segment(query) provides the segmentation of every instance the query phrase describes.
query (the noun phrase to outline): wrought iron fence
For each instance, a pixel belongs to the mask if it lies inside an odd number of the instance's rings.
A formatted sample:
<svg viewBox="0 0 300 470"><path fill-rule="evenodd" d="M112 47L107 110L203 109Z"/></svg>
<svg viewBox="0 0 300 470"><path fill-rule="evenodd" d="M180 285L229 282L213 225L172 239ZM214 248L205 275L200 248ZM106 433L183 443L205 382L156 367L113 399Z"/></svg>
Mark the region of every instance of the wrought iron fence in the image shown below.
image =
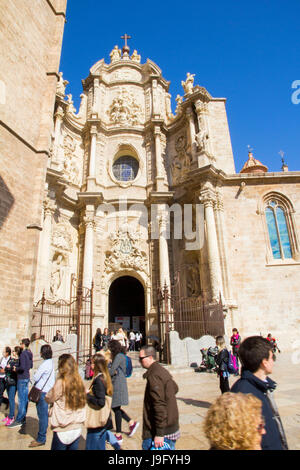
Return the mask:
<svg viewBox="0 0 300 470"><path fill-rule="evenodd" d="M69 334L74 332L77 336L77 340L76 357L77 363L85 361L92 353L92 330L93 308L93 285L90 289L77 286L75 278L71 278L70 301L60 300L53 301L46 298L44 292L41 299L33 305L33 312L31 324L31 333L36 339L41 338L48 342L52 342L57 330L59 330L64 339Z"/></svg>
<svg viewBox="0 0 300 470"><path fill-rule="evenodd" d="M158 288L158 312L159 332L161 348L160 360L170 364L170 348L169 333L174 330L178 332L180 339L188 337L197 339L204 335L209 335L213 336L224 335L224 316L221 295L218 302L205 302L202 296L194 297L181 297L180 290L179 278L178 276L172 286L170 295L167 285L162 289Z"/></svg>

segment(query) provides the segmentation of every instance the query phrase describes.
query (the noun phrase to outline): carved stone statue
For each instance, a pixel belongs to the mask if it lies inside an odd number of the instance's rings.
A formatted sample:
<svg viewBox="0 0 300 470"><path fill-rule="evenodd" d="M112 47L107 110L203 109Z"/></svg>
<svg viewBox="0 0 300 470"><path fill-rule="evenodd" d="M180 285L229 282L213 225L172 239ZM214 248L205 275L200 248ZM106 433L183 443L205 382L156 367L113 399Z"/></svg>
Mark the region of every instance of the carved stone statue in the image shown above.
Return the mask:
<svg viewBox="0 0 300 470"><path fill-rule="evenodd" d="M187 291L188 297L192 297L199 296L201 292L200 285L199 275L199 271L195 264L193 264L188 266L187 273Z"/></svg>
<svg viewBox="0 0 300 470"><path fill-rule="evenodd" d="M186 81L182 81L181 84L184 90L185 94L191 94L193 91L194 84L194 80L195 74L190 74L188 71Z"/></svg>
<svg viewBox="0 0 300 470"><path fill-rule="evenodd" d="M68 81L63 79L63 73L61 72L59 72L59 80L58 80L56 93L62 97L63 99L65 95L65 89L67 84L69 84L69 82Z"/></svg>
<svg viewBox="0 0 300 470"><path fill-rule="evenodd" d="M53 259L51 275L50 284L50 292L52 297L55 298L57 297L58 291L61 286L62 282L63 273L62 268L63 270L63 256L59 253L56 258L57 259Z"/></svg>
<svg viewBox="0 0 300 470"><path fill-rule="evenodd" d="M208 133L204 130L206 129L200 129L198 133L195 135L195 139L198 147L198 150L205 150L205 142L208 137Z"/></svg>
<svg viewBox="0 0 300 470"><path fill-rule="evenodd" d="M181 105L183 101L183 99L179 94L177 95L175 100L177 104L175 112L177 115L181 110Z"/></svg>
<svg viewBox="0 0 300 470"><path fill-rule="evenodd" d="M141 57L138 53L137 55L137 50L134 50L133 54L131 56L131 60L135 62L140 63L141 61Z"/></svg>
<svg viewBox="0 0 300 470"><path fill-rule="evenodd" d="M68 102L67 111L68 113L75 114L76 112L76 110L73 104L74 103L72 99L72 94L68 94L67 97L68 98L67 101Z"/></svg>
<svg viewBox="0 0 300 470"><path fill-rule="evenodd" d="M111 121L116 124L123 125L135 125L141 123L141 107L137 104L134 96L126 90L122 89L117 98L114 99L108 111L109 116Z"/></svg>
<svg viewBox="0 0 300 470"><path fill-rule="evenodd" d="M119 46L115 45L113 50L112 50L110 54L111 62L112 63L121 59L121 50L117 47Z"/></svg>

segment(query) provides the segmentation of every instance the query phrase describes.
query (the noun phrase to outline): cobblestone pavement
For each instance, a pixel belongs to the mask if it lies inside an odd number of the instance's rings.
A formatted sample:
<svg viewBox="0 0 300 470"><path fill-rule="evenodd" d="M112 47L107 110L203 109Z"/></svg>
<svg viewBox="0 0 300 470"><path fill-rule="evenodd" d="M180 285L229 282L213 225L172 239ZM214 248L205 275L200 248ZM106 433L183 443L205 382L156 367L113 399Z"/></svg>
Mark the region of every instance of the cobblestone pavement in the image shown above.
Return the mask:
<svg viewBox="0 0 300 470"><path fill-rule="evenodd" d="M180 417L181 438L177 442L177 450L201 450L208 449L208 443L203 434L201 426L209 406L219 394L218 379L215 374L203 373L196 373L190 368L177 368L170 366L169 369L179 387L179 391L177 395ZM300 450L300 365L294 365L291 360L292 354L283 353L277 357L272 377L278 384L275 397L287 436L290 449ZM134 436L130 439L126 434L128 425L123 421L123 450L141 450L142 413L143 397L145 385L142 375L145 371L138 366L137 353L132 353L135 368L132 377L128 379L130 403L125 409L130 416L140 422L140 426ZM30 442L37 436L38 422L35 405L30 403L28 409L26 428L22 431L18 429L7 429L1 422L0 429L0 450L27 450ZM51 448L52 432L48 429L47 441L45 446L37 448L41 450L47 450ZM85 449L85 433L83 433L79 448ZM5 415L3 404L0 410L0 423ZM232 385L237 378L232 377L230 381Z"/></svg>

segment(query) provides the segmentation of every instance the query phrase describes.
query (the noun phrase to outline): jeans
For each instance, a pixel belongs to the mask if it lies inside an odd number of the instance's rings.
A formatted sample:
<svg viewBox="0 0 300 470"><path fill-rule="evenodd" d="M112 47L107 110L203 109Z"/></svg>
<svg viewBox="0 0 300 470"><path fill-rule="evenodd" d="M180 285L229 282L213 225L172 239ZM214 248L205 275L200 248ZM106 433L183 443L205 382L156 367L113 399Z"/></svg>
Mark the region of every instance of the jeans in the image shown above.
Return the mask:
<svg viewBox="0 0 300 470"><path fill-rule="evenodd" d="M145 450L150 450L150 449L152 446L152 441L155 441L151 438L146 438L148 439L144 439L142 443L142 449ZM175 450L176 441L175 440L171 440L166 438L164 438L164 442L168 443L170 447L170 450Z"/></svg>
<svg viewBox="0 0 300 470"><path fill-rule="evenodd" d="M57 432L53 432L53 438L51 446L51 450L78 450L79 440L80 442L80 437L79 437L74 441L70 444L63 444L59 439Z"/></svg>
<svg viewBox="0 0 300 470"><path fill-rule="evenodd" d="M36 405L37 412L39 420L39 429L37 438L37 442L45 443L46 442L46 438L48 425L48 405L45 400L46 393L42 391L40 399Z"/></svg>
<svg viewBox="0 0 300 470"><path fill-rule="evenodd" d="M99 432L89 432L89 428L86 437L86 450L105 450L106 429L102 430Z"/></svg>
<svg viewBox="0 0 300 470"><path fill-rule="evenodd" d="M16 421L20 423L20 422L24 423L26 421L26 417L28 405L28 389L29 379L20 379L17 381L18 401L18 412L16 417Z"/></svg>
<svg viewBox="0 0 300 470"><path fill-rule="evenodd" d="M106 431L105 436L105 440L116 450L120 450L121 448L121 447L118 442L118 441L113 433L109 431Z"/></svg>
<svg viewBox="0 0 300 470"><path fill-rule="evenodd" d="M15 414L15 401L16 389L16 385L9 385L7 386L7 390L9 401L9 413L8 417L11 419L13 419Z"/></svg>

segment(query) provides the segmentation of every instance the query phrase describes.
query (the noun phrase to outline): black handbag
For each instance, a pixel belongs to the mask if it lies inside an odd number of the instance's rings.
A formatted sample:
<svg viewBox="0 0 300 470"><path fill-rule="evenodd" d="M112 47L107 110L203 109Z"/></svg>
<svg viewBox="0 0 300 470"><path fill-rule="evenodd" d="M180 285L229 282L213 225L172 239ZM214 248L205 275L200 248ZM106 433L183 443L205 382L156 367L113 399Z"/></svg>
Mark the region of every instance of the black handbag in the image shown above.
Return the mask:
<svg viewBox="0 0 300 470"><path fill-rule="evenodd" d="M12 377L10 375L6 375L5 379L6 381L7 386L16 386L16 380Z"/></svg>
<svg viewBox="0 0 300 470"><path fill-rule="evenodd" d="M36 383L38 383L39 382L35 382L35 384L34 384L29 392L28 396L28 400L34 403L38 403L41 397L41 394L49 379L52 374L53 370L52 370L47 379L42 389L40 390L36 387Z"/></svg>

